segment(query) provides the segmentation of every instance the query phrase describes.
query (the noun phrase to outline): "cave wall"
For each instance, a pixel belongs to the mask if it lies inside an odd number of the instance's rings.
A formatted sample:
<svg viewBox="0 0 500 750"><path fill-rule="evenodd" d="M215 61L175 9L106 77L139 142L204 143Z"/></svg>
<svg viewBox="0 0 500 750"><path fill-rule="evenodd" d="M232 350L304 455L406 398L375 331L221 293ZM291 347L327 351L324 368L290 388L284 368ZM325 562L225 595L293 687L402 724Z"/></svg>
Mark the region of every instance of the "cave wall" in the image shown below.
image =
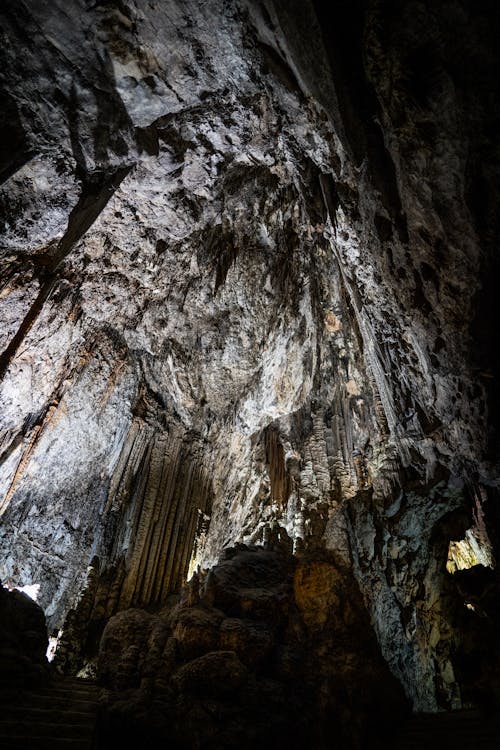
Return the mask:
<svg viewBox="0 0 500 750"><path fill-rule="evenodd" d="M296 552L322 546L353 567L386 659L419 709L461 703L452 661L454 634L441 601L448 540L464 532L473 498L493 497L497 480L494 423L495 336L494 241L499 215L487 194L495 192L498 176L493 137L496 108L493 5L362 2L339 3L329 12L314 2L142 2L72 3L7 2L2 10L1 81L4 94L1 205L2 221L1 488L0 577L13 585L40 583L40 600L52 628L60 628L87 584L87 566L97 564L96 602L105 601L105 615L127 606L157 604L180 585L189 567L214 565L224 547L236 541L259 543L287 536Z"/></svg>

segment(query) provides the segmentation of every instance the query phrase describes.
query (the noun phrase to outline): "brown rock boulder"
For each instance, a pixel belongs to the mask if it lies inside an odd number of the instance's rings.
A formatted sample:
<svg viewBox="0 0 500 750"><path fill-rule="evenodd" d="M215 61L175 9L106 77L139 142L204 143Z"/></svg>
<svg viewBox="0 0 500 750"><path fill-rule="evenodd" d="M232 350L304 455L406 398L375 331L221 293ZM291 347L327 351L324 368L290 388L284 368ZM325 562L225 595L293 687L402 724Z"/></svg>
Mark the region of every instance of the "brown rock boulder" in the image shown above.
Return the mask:
<svg viewBox="0 0 500 750"><path fill-rule="evenodd" d="M175 684L179 691L198 695L221 696L229 695L243 686L248 676L247 670L234 651L213 651L187 663L176 672L173 679Z"/></svg>
<svg viewBox="0 0 500 750"><path fill-rule="evenodd" d="M343 580L337 568L328 562L320 561L303 561L296 568L294 579L294 592L295 600L304 622L309 630L317 630L323 628L331 618L334 613L338 613L341 607L341 599L339 590L343 584Z"/></svg>
<svg viewBox="0 0 500 750"><path fill-rule="evenodd" d="M274 640L272 631L266 624L235 618L227 618L221 623L219 642L221 649L234 651L245 665L255 667L267 659L273 646Z"/></svg>
<svg viewBox="0 0 500 750"><path fill-rule="evenodd" d="M119 613L110 619L104 631L101 642L98 660L98 674L102 684L113 689L120 690L139 686L144 668L144 664L148 650L148 643L155 620L154 616L142 610L136 609L130 609Z"/></svg>
<svg viewBox="0 0 500 750"><path fill-rule="evenodd" d="M173 635L178 640L180 655L186 659L193 659L207 652L213 651L218 648L219 634L219 626L224 617L224 614L212 608L197 606L198 607L186 608L177 610L172 618Z"/></svg>
<svg viewBox="0 0 500 750"><path fill-rule="evenodd" d="M204 601L221 609L230 617L240 617L266 621L275 624L283 622L287 618L290 590L290 558L280 553L240 545L225 552L225 559L209 572L201 595Z"/></svg>

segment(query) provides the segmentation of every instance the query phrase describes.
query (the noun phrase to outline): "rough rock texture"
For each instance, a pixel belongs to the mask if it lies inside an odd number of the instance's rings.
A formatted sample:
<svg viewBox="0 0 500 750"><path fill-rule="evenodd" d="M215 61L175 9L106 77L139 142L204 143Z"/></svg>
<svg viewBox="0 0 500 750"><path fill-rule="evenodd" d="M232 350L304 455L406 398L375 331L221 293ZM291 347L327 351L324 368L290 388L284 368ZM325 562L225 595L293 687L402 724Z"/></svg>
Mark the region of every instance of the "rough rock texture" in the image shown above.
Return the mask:
<svg viewBox="0 0 500 750"><path fill-rule="evenodd" d="M225 559L202 579L194 578L177 606L154 615L137 609L124 610L110 620L104 632L99 657L99 679L110 690L101 723L101 740L107 748L136 740L176 748L280 748L330 748L334 737L337 748L361 748L384 741L390 725L404 716L407 706L402 690L383 661L353 574L323 552L297 559L286 553L241 545L225 552Z"/></svg>
<svg viewBox="0 0 500 750"><path fill-rule="evenodd" d="M229 542L291 541L294 551L328 549L353 569L370 612L384 656L417 708L460 705L461 697L452 661L458 637L444 595L448 541L461 539L474 518L485 518L483 542L495 544L497 489L498 342L497 311L498 155L494 148L498 121L498 15L494 2L348 2L326 9L317 1L222 2L119 0L112 2L8 0L2 4L0 71L2 94L0 211L4 230L1 239L0 469L2 577L13 585L40 583L40 598L52 630L64 626L81 644L96 643L106 619L123 608L161 605L172 591L178 591L189 567L213 565ZM240 636L229 623L224 632L228 644Z"/></svg>

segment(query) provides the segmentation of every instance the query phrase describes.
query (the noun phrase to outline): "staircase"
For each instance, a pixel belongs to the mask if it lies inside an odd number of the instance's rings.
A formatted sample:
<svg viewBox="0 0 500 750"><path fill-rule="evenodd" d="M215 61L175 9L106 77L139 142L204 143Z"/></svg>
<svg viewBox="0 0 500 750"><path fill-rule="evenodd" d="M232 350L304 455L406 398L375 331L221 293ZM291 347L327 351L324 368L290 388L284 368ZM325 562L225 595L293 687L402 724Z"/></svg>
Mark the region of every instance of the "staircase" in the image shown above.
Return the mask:
<svg viewBox="0 0 500 750"><path fill-rule="evenodd" d="M100 689L92 682L75 678L61 677L51 684L37 690L23 693L16 701L2 707L0 718L0 750L92 750Z"/></svg>
<svg viewBox="0 0 500 750"><path fill-rule="evenodd" d="M422 714L415 714L402 728L391 750L500 750L500 722L498 717L486 717L477 710L460 710L458 711Z"/></svg>

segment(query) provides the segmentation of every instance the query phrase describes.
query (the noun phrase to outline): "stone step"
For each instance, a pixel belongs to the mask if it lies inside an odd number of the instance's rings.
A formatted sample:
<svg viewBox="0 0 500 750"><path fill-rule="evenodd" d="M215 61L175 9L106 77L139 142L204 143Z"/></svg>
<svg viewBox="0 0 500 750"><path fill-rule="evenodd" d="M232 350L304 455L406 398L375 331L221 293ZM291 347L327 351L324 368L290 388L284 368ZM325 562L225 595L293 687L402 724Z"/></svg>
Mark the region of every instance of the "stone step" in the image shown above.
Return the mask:
<svg viewBox="0 0 500 750"><path fill-rule="evenodd" d="M95 682L74 678L60 677L47 684L28 692L23 690L7 692L0 717L0 750L80 750L92 750L101 690Z"/></svg>
<svg viewBox="0 0 500 750"><path fill-rule="evenodd" d="M58 683L48 684L38 688L31 689L31 694L44 695L87 697L99 696L101 690L100 686L93 684L90 685L68 684L57 682Z"/></svg>
<svg viewBox="0 0 500 750"><path fill-rule="evenodd" d="M46 686L40 689L40 692L56 692L60 693L83 694L92 694L100 692L100 687L94 684L89 685L81 684L68 684L54 683L56 684Z"/></svg>
<svg viewBox="0 0 500 750"><path fill-rule="evenodd" d="M91 750L92 745L88 738L62 738L58 736L42 738L30 735L23 736L19 736L6 739L0 737L0 750Z"/></svg>
<svg viewBox="0 0 500 750"><path fill-rule="evenodd" d="M84 702L97 703L99 700L99 693L80 693L53 691L41 691L28 694L34 698L39 698L43 700L47 698L51 698L60 702L66 701L67 702Z"/></svg>
<svg viewBox="0 0 500 750"><path fill-rule="evenodd" d="M72 693L80 693L93 694L101 692L101 687L97 685L93 684L91 685L55 685L54 688L61 691L65 690Z"/></svg>
<svg viewBox="0 0 500 750"><path fill-rule="evenodd" d="M93 682L80 680L76 678L61 678L30 692L20 691L18 695L11 694L10 698L5 702L3 711L0 717L0 750L70 750L91 750L93 742L99 704L100 688Z"/></svg>
<svg viewBox="0 0 500 750"><path fill-rule="evenodd" d="M21 700L14 705L35 708L41 710L46 710L55 709L64 710L69 708L84 713L95 713L99 705L99 701L94 698L90 700L86 698L75 698L72 696L55 696L51 694L42 695L38 694L24 694Z"/></svg>
<svg viewBox="0 0 500 750"><path fill-rule="evenodd" d="M11 719L28 723L43 721L51 723L58 722L82 724L88 722L95 723L96 715L96 710L93 706L87 710L83 711L78 707L76 708L72 705L65 707L38 707L30 704L28 705L22 705L10 706L4 715L3 719Z"/></svg>
<svg viewBox="0 0 500 750"><path fill-rule="evenodd" d="M21 736L28 730L35 736L40 738L53 737L59 737L67 739L73 739L90 738L93 732L94 726L93 722L87 722L75 724L63 722L50 722L40 721L30 727L27 722L20 722L19 720L3 718L0 721L0 738L15 737Z"/></svg>

